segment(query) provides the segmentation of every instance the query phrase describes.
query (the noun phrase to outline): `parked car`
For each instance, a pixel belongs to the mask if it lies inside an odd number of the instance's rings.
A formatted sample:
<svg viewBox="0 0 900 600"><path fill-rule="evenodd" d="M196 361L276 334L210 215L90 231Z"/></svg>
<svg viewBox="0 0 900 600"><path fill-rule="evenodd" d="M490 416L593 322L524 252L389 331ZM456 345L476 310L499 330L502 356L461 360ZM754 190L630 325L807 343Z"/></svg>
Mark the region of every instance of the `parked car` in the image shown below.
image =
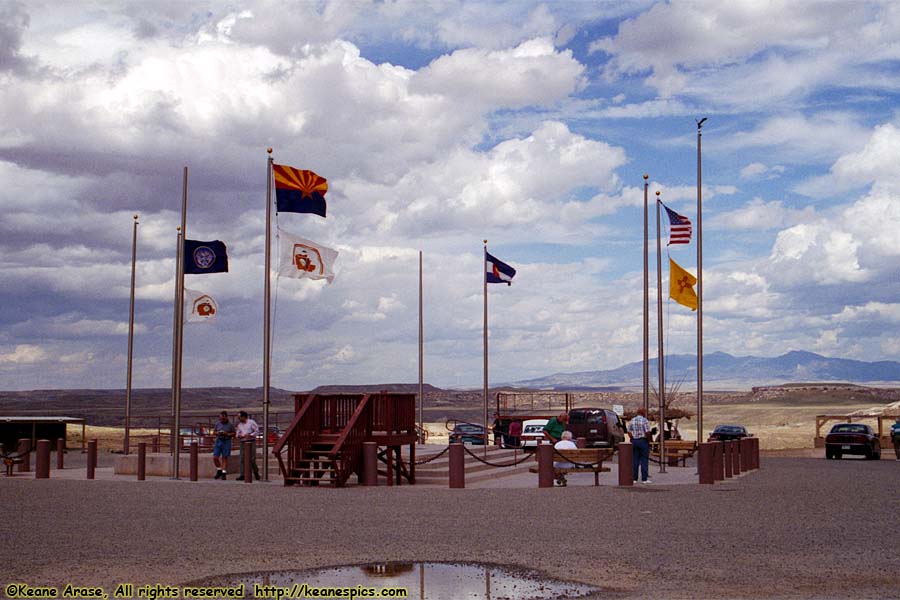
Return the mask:
<svg viewBox="0 0 900 600"><path fill-rule="evenodd" d="M449 443L469 443L475 445L484 445L485 441L484 428L480 425L469 423L457 423L449 436Z"/></svg>
<svg viewBox="0 0 900 600"><path fill-rule="evenodd" d="M179 430L179 436L181 440L181 449L190 449L191 442L197 442L200 446L204 446L204 437L208 436L206 429L202 424L198 423L193 425L181 426Z"/></svg>
<svg viewBox="0 0 900 600"><path fill-rule="evenodd" d="M750 436L745 427L741 425L730 424L730 425L718 425L709 436L709 441L725 441L738 440Z"/></svg>
<svg viewBox="0 0 900 600"><path fill-rule="evenodd" d="M615 447L625 440L625 432L623 424L616 413L609 409L595 408L578 408L569 411L569 421L567 429L572 432L574 438L585 438L587 447Z"/></svg>
<svg viewBox="0 0 900 600"><path fill-rule="evenodd" d="M274 446L278 441L283 433L277 426L269 426L269 432L267 438L267 442L269 446ZM257 435L257 439L256 441L257 445L262 445L262 428Z"/></svg>
<svg viewBox="0 0 900 600"><path fill-rule="evenodd" d="M544 426L548 423L549 419L531 419L523 421L523 430L520 439L520 446L525 449L529 449L534 450L545 437L543 431Z"/></svg>
<svg viewBox="0 0 900 600"><path fill-rule="evenodd" d="M841 459L843 454L851 454L862 455L869 459L880 459L881 455L880 441L876 432L868 425L856 423L838 423L832 427L825 439L826 459Z"/></svg>

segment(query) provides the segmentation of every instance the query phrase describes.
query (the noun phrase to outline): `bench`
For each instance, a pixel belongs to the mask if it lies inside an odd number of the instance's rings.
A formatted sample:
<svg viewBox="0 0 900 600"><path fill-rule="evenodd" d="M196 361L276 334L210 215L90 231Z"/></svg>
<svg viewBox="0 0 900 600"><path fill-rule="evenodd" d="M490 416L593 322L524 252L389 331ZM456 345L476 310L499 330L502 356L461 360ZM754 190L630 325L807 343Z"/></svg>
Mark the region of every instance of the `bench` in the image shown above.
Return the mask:
<svg viewBox="0 0 900 600"><path fill-rule="evenodd" d="M676 466L680 459L682 466L686 466L686 459L692 457L696 452L698 447L695 441L681 440L665 440L665 455L667 462L670 466ZM660 459L659 442L654 442L651 448L651 458L652 456L658 463Z"/></svg>
<svg viewBox="0 0 900 600"><path fill-rule="evenodd" d="M9 477L13 475L13 469L14 465L18 464L22 464L25 460L20 456L3 456L3 463L6 469L6 476Z"/></svg>
<svg viewBox="0 0 900 600"><path fill-rule="evenodd" d="M612 448L578 448L580 449L553 450L553 462L567 462L574 463L574 466L566 468L554 468L554 474L557 479L566 474L573 473L594 472L594 485L599 487L599 473L611 471L609 467L603 467L603 461L611 458L614 452ZM540 467L536 465L529 468L531 473L538 473Z"/></svg>

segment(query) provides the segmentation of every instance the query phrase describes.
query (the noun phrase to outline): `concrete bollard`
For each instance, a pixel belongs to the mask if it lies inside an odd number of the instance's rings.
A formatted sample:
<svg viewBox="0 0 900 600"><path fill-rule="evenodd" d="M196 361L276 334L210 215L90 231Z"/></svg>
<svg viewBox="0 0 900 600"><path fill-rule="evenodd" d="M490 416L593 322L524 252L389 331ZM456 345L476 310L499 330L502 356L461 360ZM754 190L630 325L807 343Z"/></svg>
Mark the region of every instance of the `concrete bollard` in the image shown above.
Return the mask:
<svg viewBox="0 0 900 600"><path fill-rule="evenodd" d="M65 441L63 438L58 438L56 443L57 461L57 470L64 470Z"/></svg>
<svg viewBox="0 0 900 600"><path fill-rule="evenodd" d="M465 463L464 448L462 443L454 443L450 444L449 455L449 487L452 489L461 489L465 487ZM389 474L389 482L390 480L390 472Z"/></svg>
<svg viewBox="0 0 900 600"><path fill-rule="evenodd" d="M575 441L577 448L586 448L586 438L582 437L578 437Z"/></svg>
<svg viewBox="0 0 900 600"><path fill-rule="evenodd" d="M617 445L618 453L618 486L633 486L633 444L624 442Z"/></svg>
<svg viewBox="0 0 900 600"><path fill-rule="evenodd" d="M741 474L741 440L739 439L733 441L732 456L732 471L734 476L737 476Z"/></svg>
<svg viewBox="0 0 900 600"><path fill-rule="evenodd" d="M713 466L715 448L713 443L705 442L699 444L698 455L698 471L700 484L714 484L714 474L713 476L714 464Z"/></svg>
<svg viewBox="0 0 900 600"><path fill-rule="evenodd" d="M741 438L740 443L740 459L741 471L745 473L749 471L750 468L749 463L749 438Z"/></svg>
<svg viewBox="0 0 900 600"><path fill-rule="evenodd" d="M244 450L242 454L243 460L244 483L249 484L253 482L253 474L252 467L255 449L253 449L253 442L248 441L246 442L242 442Z"/></svg>
<svg viewBox="0 0 900 600"><path fill-rule="evenodd" d="M757 470L760 468L760 439L755 437L751 439L753 439L753 468Z"/></svg>
<svg viewBox="0 0 900 600"><path fill-rule="evenodd" d="M95 471L97 463L97 440L89 440L87 446L87 479L95 479Z"/></svg>
<svg viewBox="0 0 900 600"><path fill-rule="evenodd" d="M137 481L144 481L146 476L146 455L147 445L144 441L138 444L137 469Z"/></svg>
<svg viewBox="0 0 900 600"><path fill-rule="evenodd" d="M724 443L724 477L727 479L733 477L733 456L734 442L730 440L725 442Z"/></svg>
<svg viewBox="0 0 900 600"><path fill-rule="evenodd" d="M50 476L50 441L45 439L37 440L37 445L35 471L35 479L48 479Z"/></svg>
<svg viewBox="0 0 900 600"><path fill-rule="evenodd" d="M553 487L555 478L553 463L554 450L552 444L540 444L537 448L538 472L538 487L541 488Z"/></svg>
<svg viewBox="0 0 900 600"><path fill-rule="evenodd" d="M713 463L713 477L714 481L724 481L724 445L722 441L711 442L714 446Z"/></svg>
<svg viewBox="0 0 900 600"><path fill-rule="evenodd" d="M199 443L195 441L190 443L189 468L189 480L196 482L199 478Z"/></svg>
<svg viewBox="0 0 900 600"><path fill-rule="evenodd" d="M377 442L363 442L363 465L361 486L378 486L377 478L378 472L377 450L378 446Z"/></svg>
<svg viewBox="0 0 900 600"><path fill-rule="evenodd" d="M18 440L17 449L17 454L21 455L22 461L19 465L17 471L20 472L30 472L30 460L31 442L29 438L23 438Z"/></svg>

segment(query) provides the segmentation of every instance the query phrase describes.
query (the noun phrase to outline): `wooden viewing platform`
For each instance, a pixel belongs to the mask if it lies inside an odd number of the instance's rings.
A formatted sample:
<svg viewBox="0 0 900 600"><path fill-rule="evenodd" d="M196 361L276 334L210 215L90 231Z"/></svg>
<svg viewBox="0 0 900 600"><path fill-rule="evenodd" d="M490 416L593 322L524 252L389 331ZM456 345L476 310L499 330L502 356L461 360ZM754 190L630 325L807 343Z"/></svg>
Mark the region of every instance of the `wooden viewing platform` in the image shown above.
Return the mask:
<svg viewBox="0 0 900 600"><path fill-rule="evenodd" d="M411 484L415 484L415 447L418 437L415 420L415 394L383 393L373 394L298 394L294 396L295 417L273 449L286 485L322 485L343 486L353 474L361 475L363 445L366 441L378 443L378 459L386 468L378 473L387 477L388 485L400 484L404 477ZM406 444L410 445L408 463L402 458L401 447Z"/></svg>

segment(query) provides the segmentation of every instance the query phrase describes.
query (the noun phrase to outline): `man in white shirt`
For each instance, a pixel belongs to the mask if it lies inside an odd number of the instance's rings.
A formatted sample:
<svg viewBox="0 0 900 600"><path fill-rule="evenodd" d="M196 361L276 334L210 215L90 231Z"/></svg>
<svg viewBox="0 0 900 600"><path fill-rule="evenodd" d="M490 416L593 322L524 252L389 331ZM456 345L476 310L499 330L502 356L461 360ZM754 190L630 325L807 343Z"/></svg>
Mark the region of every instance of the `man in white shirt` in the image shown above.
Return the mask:
<svg viewBox="0 0 900 600"><path fill-rule="evenodd" d="M554 446L554 450L564 450L577 449L577 445L572 441L573 435L571 431L563 431L561 438ZM553 465L555 469L573 468L573 463L565 461L554 461ZM567 486L567 481L565 473L560 473L556 479L556 484L559 486Z"/></svg>
<svg viewBox="0 0 900 600"><path fill-rule="evenodd" d="M236 438L240 446L240 474L237 480L240 481L244 480L245 476L251 476L244 473L244 460L245 452L250 452L252 471L258 481L259 477L259 472L256 460L255 441L260 430L258 424L252 419L250 419L247 411L240 411L239 416L239 422L236 429Z"/></svg>

